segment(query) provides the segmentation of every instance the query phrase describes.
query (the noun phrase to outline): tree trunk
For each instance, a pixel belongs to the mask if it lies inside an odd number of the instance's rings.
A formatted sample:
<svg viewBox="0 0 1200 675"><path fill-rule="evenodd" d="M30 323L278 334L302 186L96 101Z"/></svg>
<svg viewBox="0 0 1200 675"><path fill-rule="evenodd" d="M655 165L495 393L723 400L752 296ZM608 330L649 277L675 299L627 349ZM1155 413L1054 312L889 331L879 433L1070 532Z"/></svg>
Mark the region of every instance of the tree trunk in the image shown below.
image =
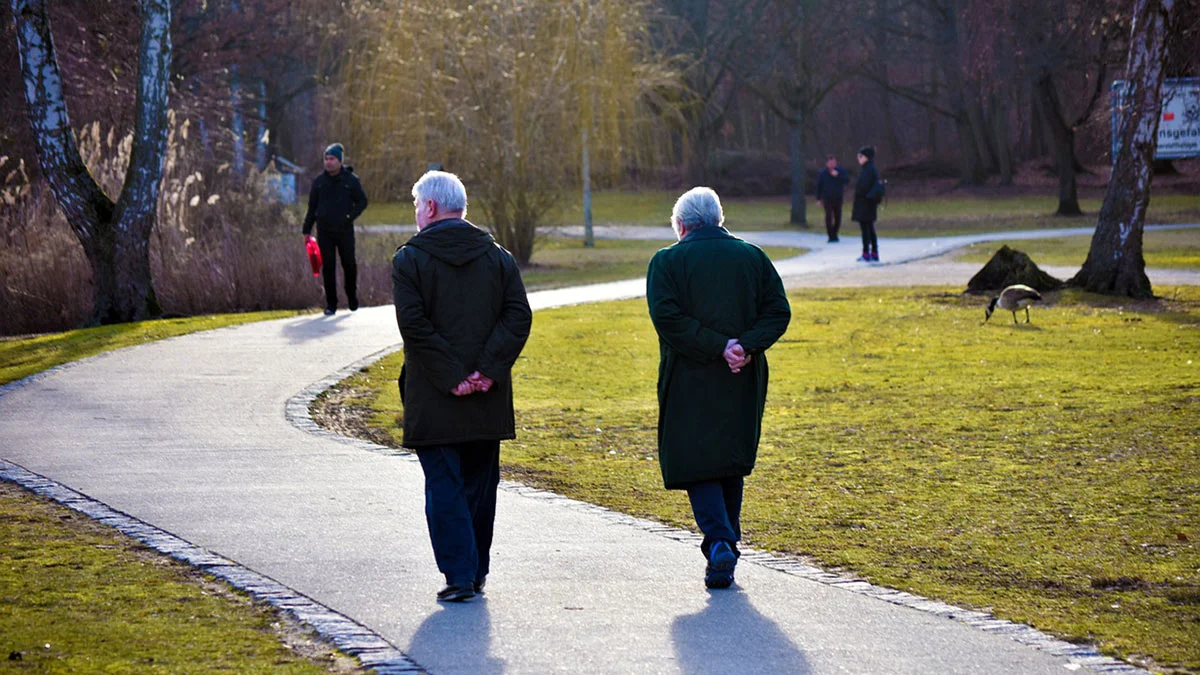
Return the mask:
<svg viewBox="0 0 1200 675"><path fill-rule="evenodd" d="M1121 121L1119 132L1119 148L1087 259L1081 269L1068 283L1091 292L1140 298L1154 297L1146 274L1142 248L1143 227L1149 200L1161 105L1161 89L1164 78L1168 36L1174 28L1175 0L1135 0L1131 36L1125 71L1129 82L1128 113Z"/></svg>
<svg viewBox="0 0 1200 675"><path fill-rule="evenodd" d="M1043 72L1034 82L1034 94L1051 140L1059 182L1058 194L1059 202L1055 215L1072 216L1082 214L1078 201L1076 177L1075 135L1074 130L1065 121L1055 93L1054 84L1049 72Z"/></svg>
<svg viewBox="0 0 1200 675"><path fill-rule="evenodd" d="M28 111L42 171L46 175L59 206L84 249L92 269L94 297L91 323L112 323L144 319L161 314L153 287L149 259L149 236L154 224L167 135L167 92L171 49L169 0L139 0L142 28L139 49L139 74L134 141L122 192L116 204L101 191L82 161L70 125L45 0L12 0Z"/></svg>
<svg viewBox="0 0 1200 675"><path fill-rule="evenodd" d="M1013 164L1012 149L1009 136L1008 111L1000 103L999 98L994 95L990 99L991 109L990 116L992 125L993 139L996 152L1001 185L1010 187L1013 183Z"/></svg>
<svg viewBox="0 0 1200 675"><path fill-rule="evenodd" d="M985 176L996 173L998 169L998 164L995 151L991 144L991 138L984 110L977 93L972 92L971 99L966 106L967 118L974 143L978 153Z"/></svg>
<svg viewBox="0 0 1200 675"><path fill-rule="evenodd" d="M955 127L959 141L959 149L961 173L961 180L964 184L977 185L982 183L986 177L986 173L966 113L964 112L954 118Z"/></svg>
<svg viewBox="0 0 1200 675"><path fill-rule="evenodd" d="M805 180L803 138L803 117L801 113L797 113L789 125L790 137L791 183L791 195L790 224L807 227L806 216L806 203L804 194Z"/></svg>

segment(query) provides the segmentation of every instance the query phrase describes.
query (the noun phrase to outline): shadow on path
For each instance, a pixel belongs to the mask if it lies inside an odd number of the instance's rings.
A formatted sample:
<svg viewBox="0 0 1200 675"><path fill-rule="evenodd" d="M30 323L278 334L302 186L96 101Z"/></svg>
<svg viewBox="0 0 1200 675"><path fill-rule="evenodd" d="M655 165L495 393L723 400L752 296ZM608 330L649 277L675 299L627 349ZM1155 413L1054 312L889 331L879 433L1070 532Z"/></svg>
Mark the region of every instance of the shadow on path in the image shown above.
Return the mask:
<svg viewBox="0 0 1200 675"><path fill-rule="evenodd" d="M405 652L418 663L436 673L455 673L493 675L506 672L504 659L489 655L492 640L490 615L485 598L477 598L469 602L458 604L443 604L420 625Z"/></svg>
<svg viewBox="0 0 1200 675"><path fill-rule="evenodd" d="M348 312L339 312L331 317L319 313L312 316L302 316L284 323L282 327L282 333L292 345L296 345L343 330L341 323L350 317Z"/></svg>
<svg viewBox="0 0 1200 675"><path fill-rule="evenodd" d="M745 592L734 590L710 592L706 608L694 614L679 616L672 622L671 635L676 659L683 673L690 675L717 673L784 673L802 675L811 671L802 651L789 640L776 623L759 613Z"/></svg>

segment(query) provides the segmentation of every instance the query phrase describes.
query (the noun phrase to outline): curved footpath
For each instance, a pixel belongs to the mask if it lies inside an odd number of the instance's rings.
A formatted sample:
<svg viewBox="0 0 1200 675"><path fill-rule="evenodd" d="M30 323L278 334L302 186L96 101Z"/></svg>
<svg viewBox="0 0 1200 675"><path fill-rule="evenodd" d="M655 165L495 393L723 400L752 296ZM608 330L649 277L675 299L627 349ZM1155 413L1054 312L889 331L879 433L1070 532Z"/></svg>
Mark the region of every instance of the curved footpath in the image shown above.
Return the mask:
<svg viewBox="0 0 1200 675"><path fill-rule="evenodd" d="M490 673L592 672L597 673L985 673L1142 672L1020 625L816 570L794 560L752 552L744 556L735 590L708 593L701 582L704 563L689 533L506 482L500 493L492 571L486 597L465 605L441 606L432 597L441 584L424 527L422 470L412 456L318 430L306 411L314 395L353 370L397 347L399 336L390 306L331 316L306 316L210 331L106 353L0 388L0 476L45 493L296 614L379 672ZM779 263L791 286L808 276L834 280L909 268L895 265L855 270L852 244L826 248L822 239L785 244L812 247L814 253ZM642 295L641 279L530 294L534 309ZM893 264L941 253L929 240L884 240L880 248ZM902 273L900 283L934 283Z"/></svg>

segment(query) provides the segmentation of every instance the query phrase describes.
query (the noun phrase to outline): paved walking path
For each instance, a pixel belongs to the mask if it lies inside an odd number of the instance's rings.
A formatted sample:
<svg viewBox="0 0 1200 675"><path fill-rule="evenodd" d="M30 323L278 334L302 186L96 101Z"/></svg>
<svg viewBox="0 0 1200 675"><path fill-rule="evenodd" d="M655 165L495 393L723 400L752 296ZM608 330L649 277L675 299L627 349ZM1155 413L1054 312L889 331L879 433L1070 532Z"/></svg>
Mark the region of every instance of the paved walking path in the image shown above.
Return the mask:
<svg viewBox="0 0 1200 675"><path fill-rule="evenodd" d="M130 521L76 495L60 498L302 614L321 629L342 630L367 658L391 663L391 673L418 666L435 673L994 673L1057 673L1082 667L1109 673L1130 669L1090 650L1050 639L1029 628L832 575L771 555L744 557L735 591L706 593L701 581L704 564L692 535L506 482L500 496L492 570L485 599L463 605L439 606L432 597L441 584L425 532L421 470L412 457L315 431L306 416L307 401L328 383L399 341L390 306L328 316L306 316L198 333L100 355L0 389L0 475L51 492L58 489L21 470L31 471L134 518ZM531 294L534 308L641 295L640 280ZM788 278L840 276L854 269L852 244L780 264ZM880 248L891 260L937 254L939 247L916 239L904 244L889 239ZM369 630L410 657L387 661L389 647ZM322 614L295 591L342 615Z"/></svg>

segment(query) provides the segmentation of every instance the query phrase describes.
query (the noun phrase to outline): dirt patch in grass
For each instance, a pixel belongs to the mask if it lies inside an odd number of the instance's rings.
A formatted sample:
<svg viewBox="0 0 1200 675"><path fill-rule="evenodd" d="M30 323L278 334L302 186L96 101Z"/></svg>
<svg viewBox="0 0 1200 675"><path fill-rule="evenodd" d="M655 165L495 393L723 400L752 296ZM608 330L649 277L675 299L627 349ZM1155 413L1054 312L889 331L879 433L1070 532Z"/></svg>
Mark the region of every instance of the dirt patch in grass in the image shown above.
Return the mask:
<svg viewBox="0 0 1200 675"><path fill-rule="evenodd" d="M0 482L0 549L4 550L4 562L0 567L0 656L10 668L49 672L131 672L350 673L366 672L352 659L335 651L309 628L265 605L90 519L11 484Z"/></svg>
<svg viewBox="0 0 1200 675"><path fill-rule="evenodd" d="M1200 290L1185 286L1173 299L1134 303L1066 291L1033 308L1033 325L981 324L986 298L959 295L948 288L811 289L792 293L793 321L788 333L769 353L772 379L757 469L747 483L743 528L748 543L768 550L809 556L827 567L851 570L877 583L988 611L1156 668L1200 670L1200 606L1199 489L1194 478L1200 455L1194 436L1200 409ZM501 458L506 475L569 496L681 527L694 527L684 495L662 490L655 452L657 341L641 300L538 311L529 344L514 370L519 440L505 444ZM371 412L366 421L398 444L401 410L393 381L404 356L397 354L363 371L350 382Z"/></svg>

